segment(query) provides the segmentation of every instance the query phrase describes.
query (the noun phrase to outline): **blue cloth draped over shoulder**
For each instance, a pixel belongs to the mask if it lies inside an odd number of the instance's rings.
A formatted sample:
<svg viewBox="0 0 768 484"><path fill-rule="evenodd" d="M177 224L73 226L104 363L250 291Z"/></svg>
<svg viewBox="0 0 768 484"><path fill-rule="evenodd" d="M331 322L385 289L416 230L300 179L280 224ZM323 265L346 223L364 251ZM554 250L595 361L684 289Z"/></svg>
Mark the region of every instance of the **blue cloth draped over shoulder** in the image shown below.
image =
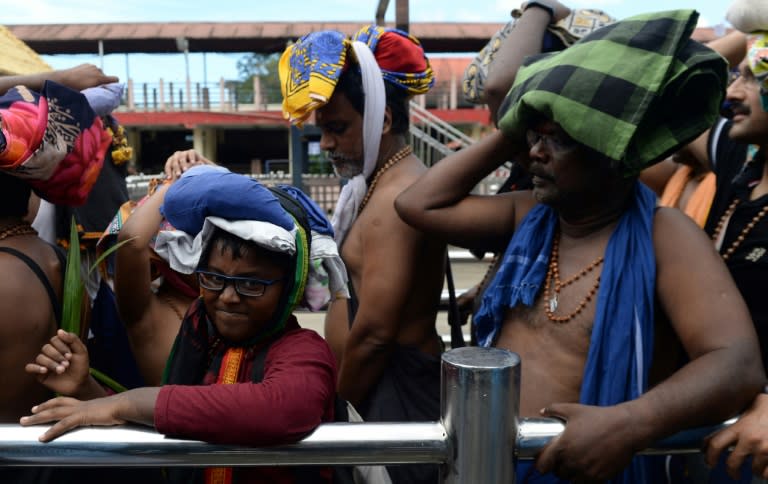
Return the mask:
<svg viewBox="0 0 768 484"><path fill-rule="evenodd" d="M607 406L638 398L646 389L653 349L655 270L655 259L652 236L652 222L655 211L656 196L647 188L637 181L632 201L620 219L607 245L596 306L590 345L584 372L579 403L590 405ZM474 317L479 345L491 346L500 333L506 309L523 304L529 306L533 304L546 276L552 241L558 222L557 213L547 205L537 205L524 218L511 240L499 270L484 294L481 306ZM622 483L645 483L647 470L640 457L636 457L629 468L611 482Z"/></svg>
<svg viewBox="0 0 768 484"><path fill-rule="evenodd" d="M257 181L248 177L231 172L225 168L202 165L189 169L175 182L169 188L161 209L162 214L175 228L194 236L201 231L206 217L215 216L230 220L258 220L274 224L290 232L294 227L293 219L282 208L278 199L267 189Z"/></svg>
<svg viewBox="0 0 768 484"><path fill-rule="evenodd" d="M299 203L305 210L310 228L310 230L319 234L333 237L334 233L333 228L325 212L307 195L302 191L290 185L277 185L278 188L287 193Z"/></svg>

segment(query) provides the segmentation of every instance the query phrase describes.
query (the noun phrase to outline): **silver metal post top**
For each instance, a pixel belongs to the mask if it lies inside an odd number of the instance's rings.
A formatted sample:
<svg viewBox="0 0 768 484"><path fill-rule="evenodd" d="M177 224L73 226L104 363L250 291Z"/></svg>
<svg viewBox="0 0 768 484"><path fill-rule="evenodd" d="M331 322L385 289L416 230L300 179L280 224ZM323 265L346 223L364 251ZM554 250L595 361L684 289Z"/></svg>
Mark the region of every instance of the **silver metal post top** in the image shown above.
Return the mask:
<svg viewBox="0 0 768 484"><path fill-rule="evenodd" d="M498 369L519 366L521 360L517 354L504 349L496 348L470 347L462 347L445 352L442 356L442 361L453 366L471 369Z"/></svg>

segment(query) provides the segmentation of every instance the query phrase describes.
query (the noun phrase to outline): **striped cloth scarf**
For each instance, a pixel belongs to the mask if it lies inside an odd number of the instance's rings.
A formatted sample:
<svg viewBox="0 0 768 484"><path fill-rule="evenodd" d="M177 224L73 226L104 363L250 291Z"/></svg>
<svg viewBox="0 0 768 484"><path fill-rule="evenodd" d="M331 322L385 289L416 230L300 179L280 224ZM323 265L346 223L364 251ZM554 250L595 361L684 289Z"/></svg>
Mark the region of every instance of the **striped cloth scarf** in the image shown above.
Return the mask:
<svg viewBox="0 0 768 484"><path fill-rule="evenodd" d="M715 122L727 81L727 64L720 55L689 38L698 20L698 13L692 10L675 10L636 16L596 30L562 52L532 56L526 60L499 111L500 128L523 144L525 130L535 118L543 116L559 124L571 138L619 162L625 175L630 176L671 154L679 146L690 141Z"/></svg>

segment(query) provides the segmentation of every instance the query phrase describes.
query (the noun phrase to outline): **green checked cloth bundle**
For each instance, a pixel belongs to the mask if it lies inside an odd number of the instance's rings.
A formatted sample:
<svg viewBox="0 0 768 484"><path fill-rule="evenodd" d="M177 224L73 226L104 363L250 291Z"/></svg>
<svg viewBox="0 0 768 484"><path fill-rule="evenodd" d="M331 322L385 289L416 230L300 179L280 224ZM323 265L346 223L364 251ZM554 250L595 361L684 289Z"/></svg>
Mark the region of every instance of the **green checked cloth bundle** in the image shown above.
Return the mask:
<svg viewBox="0 0 768 484"><path fill-rule="evenodd" d="M711 126L717 118L727 83L727 63L720 55L690 38L699 14L692 10L676 10L632 17L592 32L564 51L527 58L499 111L500 127L507 134L522 141L526 129L532 121L543 116L556 122L575 140L619 162L626 177L636 175L644 168L664 158Z"/></svg>

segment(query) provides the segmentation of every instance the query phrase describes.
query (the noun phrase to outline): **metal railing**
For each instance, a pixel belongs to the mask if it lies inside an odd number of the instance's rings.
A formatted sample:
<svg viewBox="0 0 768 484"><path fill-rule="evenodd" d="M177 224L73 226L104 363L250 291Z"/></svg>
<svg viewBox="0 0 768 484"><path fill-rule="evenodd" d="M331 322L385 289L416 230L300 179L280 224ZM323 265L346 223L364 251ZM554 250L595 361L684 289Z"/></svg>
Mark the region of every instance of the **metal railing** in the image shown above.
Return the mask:
<svg viewBox="0 0 768 484"><path fill-rule="evenodd" d="M127 427L77 429L45 445L36 440L45 428L0 424L0 466L23 467L75 466L80 467L171 467L175 466L206 467L210 466L323 465L441 464L441 482L455 484L486 482L515 482L514 459L531 459L566 427L557 419L531 418L519 419L520 358L516 355L503 349L468 347L449 351L443 354L441 372L441 421L421 423L323 423L311 434L295 444L260 448L208 444L202 442L167 438L150 430ZM733 419L719 425L689 430L663 440L641 454L678 454L699 452L704 437L733 423Z"/></svg>
<svg viewBox="0 0 768 484"><path fill-rule="evenodd" d="M341 190L340 179L334 175L314 174L302 174L302 181L303 186L308 195L328 214L332 214ZM125 178L130 198L137 200L146 195L149 182L152 178L163 178L164 174L156 174L152 175L134 175ZM509 174L507 168L501 167L478 184L474 192L478 194L494 194ZM273 172L266 174L246 174L249 176L268 186L276 184L292 185L292 178L290 174L282 172Z"/></svg>
<svg viewBox="0 0 768 484"><path fill-rule="evenodd" d="M434 115L415 101L410 101L410 143L416 155L420 159L429 167L446 156L457 150L471 145L474 140L453 126Z"/></svg>
<svg viewBox="0 0 768 484"><path fill-rule="evenodd" d="M132 80L128 80L123 105L120 109L130 111L168 111L181 110L204 111L281 111L282 94L279 88L269 88L258 83L220 78L213 82L202 82L198 80L173 80L159 79L155 82L136 83ZM449 82L441 83L424 95L419 97L419 103L423 108L440 109L459 109L476 108L476 106L465 102L461 96L456 94L460 81L452 81L456 84L452 87Z"/></svg>

